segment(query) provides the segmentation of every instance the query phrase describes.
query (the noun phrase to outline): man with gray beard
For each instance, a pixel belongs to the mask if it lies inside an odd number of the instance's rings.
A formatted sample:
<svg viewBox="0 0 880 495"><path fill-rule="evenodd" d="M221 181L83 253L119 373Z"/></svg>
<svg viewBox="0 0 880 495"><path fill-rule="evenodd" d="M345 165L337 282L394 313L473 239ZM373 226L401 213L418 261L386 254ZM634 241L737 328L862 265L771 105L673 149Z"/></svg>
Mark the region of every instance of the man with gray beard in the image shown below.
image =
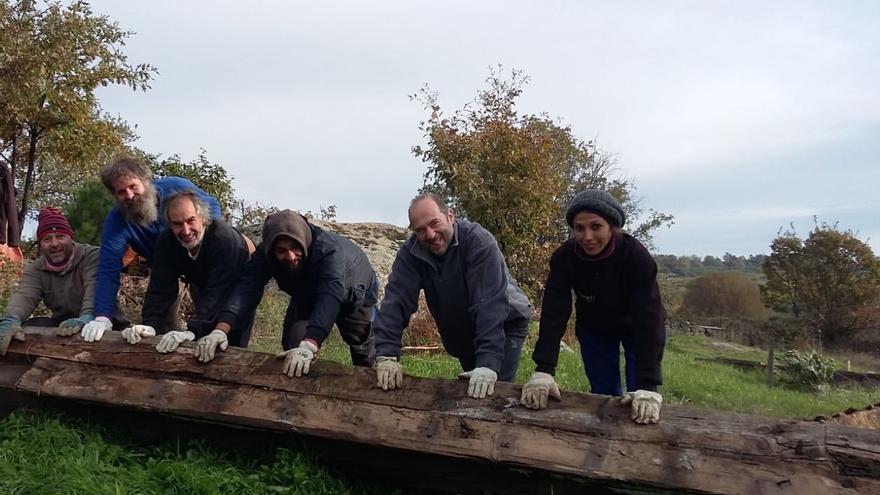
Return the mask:
<svg viewBox="0 0 880 495"><path fill-rule="evenodd" d="M141 324L124 329L121 334L128 343L137 344L145 337L164 334L156 349L162 353L172 352L183 342L199 339L196 349L196 357L205 362L212 360L216 349L225 350L228 345L247 347L255 313L253 309L225 331L217 322L218 317L240 276L240 272L250 258L249 246L242 234L221 220L211 219L209 205L192 190L172 193L164 202L162 215L170 227L160 235L154 249L154 260L148 289L144 300ZM194 313L187 323L185 330L168 326L167 317L179 295L179 279L184 279L189 286L194 306Z"/></svg>
<svg viewBox="0 0 880 495"><path fill-rule="evenodd" d="M166 220L158 215L164 200L174 192L192 190L208 204L213 219L221 219L220 205L215 199L186 179L179 177L165 177L153 180L151 171L141 160L123 155L101 169L100 175L103 184L118 202L107 216L103 225L95 293L95 320L86 324L82 331L82 338L88 342L98 341L113 325L109 318L115 309L125 251L129 246L152 265L155 244L161 232L167 227ZM176 310L172 317L176 319Z"/></svg>

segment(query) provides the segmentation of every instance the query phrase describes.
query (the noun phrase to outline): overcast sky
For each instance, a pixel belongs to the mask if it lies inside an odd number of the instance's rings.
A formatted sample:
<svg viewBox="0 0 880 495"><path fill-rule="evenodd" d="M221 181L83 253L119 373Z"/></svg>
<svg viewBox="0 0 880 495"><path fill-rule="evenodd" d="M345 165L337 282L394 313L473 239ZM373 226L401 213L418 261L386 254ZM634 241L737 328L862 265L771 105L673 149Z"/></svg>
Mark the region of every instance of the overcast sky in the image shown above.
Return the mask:
<svg viewBox="0 0 880 495"><path fill-rule="evenodd" d="M517 108L524 113L545 112L618 157L622 167L635 181L646 206L675 215L675 226L656 235L658 253L707 255L766 253L779 228L794 223L803 236L811 229L813 216L855 231L880 253L880 50L880 2L713 2L461 1L337 2L152 0L148 2L92 1L93 9L135 32L125 50L131 63L149 62L161 72L146 94L116 87L100 92L103 108L137 126L137 146L149 152L194 159L203 147L212 161L223 165L232 174L237 194L247 200L312 211L335 203L340 221L379 221L405 225L407 203L421 185L425 166L411 154L411 147L424 142L417 125L428 115L407 97L427 83L439 93L441 106L449 112L471 101L494 65L522 69L531 77Z"/></svg>

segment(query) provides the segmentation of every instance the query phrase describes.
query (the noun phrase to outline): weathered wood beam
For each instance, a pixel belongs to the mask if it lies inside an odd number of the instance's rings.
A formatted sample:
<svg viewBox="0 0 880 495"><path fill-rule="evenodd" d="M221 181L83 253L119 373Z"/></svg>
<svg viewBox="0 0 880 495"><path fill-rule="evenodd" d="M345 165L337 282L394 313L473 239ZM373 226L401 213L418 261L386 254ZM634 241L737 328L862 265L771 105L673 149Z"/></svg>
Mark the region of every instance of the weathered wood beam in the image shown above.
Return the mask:
<svg viewBox="0 0 880 495"><path fill-rule="evenodd" d="M404 390L384 392L376 388L374 372L318 360L307 377L292 380L280 373L282 363L269 354L231 348L207 365L196 362L188 345L167 356L154 352L155 338L134 346L123 343L117 333L108 333L100 343L90 345L77 338L61 338L44 331L29 330L27 342L11 345L7 360L32 363L18 382L19 389L31 393L207 419L234 424L489 463L616 486L655 488L690 493L796 493L800 495L835 493L880 493L880 432L805 422L792 422L678 406L665 406L659 425L638 425L629 420L629 408L606 396L564 392L562 402L552 402L546 411L531 411L518 405L520 386L500 382L491 401L465 398L466 382L405 377Z"/></svg>

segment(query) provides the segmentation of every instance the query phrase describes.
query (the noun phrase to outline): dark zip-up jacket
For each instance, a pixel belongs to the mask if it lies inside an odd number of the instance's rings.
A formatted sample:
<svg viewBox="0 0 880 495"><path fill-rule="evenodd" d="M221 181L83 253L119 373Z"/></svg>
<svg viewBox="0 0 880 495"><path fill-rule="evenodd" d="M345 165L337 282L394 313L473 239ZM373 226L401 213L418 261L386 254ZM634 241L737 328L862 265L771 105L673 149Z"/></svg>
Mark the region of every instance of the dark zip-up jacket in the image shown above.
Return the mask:
<svg viewBox="0 0 880 495"><path fill-rule="evenodd" d="M186 327L199 338L211 332L216 326L217 316L238 281L249 258L248 248L241 233L221 220L213 220L206 230L196 258L191 258L187 249L180 244L169 228L161 233L153 251L153 259L149 284L142 311L143 324L152 326L161 334L171 329L165 328L168 312L178 296L180 277L198 289L195 311Z"/></svg>
<svg viewBox="0 0 880 495"><path fill-rule="evenodd" d="M554 374L558 359L559 345L571 313L572 291L576 297L576 323L581 331L632 335L636 346L636 385L638 389L655 391L662 384L661 364L665 343L665 312L656 278L657 268L652 256L638 240L625 233L617 233L615 237L614 251L603 259L592 259L576 251L577 245L573 238L562 244L551 257L549 274L544 289L539 335L533 355L538 371Z"/></svg>
<svg viewBox="0 0 880 495"><path fill-rule="evenodd" d="M479 224L456 218L453 227L453 239L441 261L417 242L413 234L398 251L374 327L377 355L399 357L403 332L417 308L420 290L424 290L428 307L435 320L444 346L449 353L456 357L473 352L477 367L486 367L498 372L502 363L507 332L527 333L527 326L506 324L507 322L528 320L531 312L529 301L510 276L502 254L493 236Z"/></svg>
<svg viewBox="0 0 880 495"><path fill-rule="evenodd" d="M316 342L320 346L330 333L333 325L338 319L365 304L376 304L366 299L375 278L375 273L364 251L349 239L311 224L302 216L288 209L270 216L264 225L263 238L246 267L240 280L220 315L220 320L233 326L245 315L254 310L261 300L265 286L273 277L279 288L289 294L298 314L307 316L309 322L305 337ZM279 236L287 236L304 246L305 256L300 270L296 273L277 260L272 250L274 242Z"/></svg>

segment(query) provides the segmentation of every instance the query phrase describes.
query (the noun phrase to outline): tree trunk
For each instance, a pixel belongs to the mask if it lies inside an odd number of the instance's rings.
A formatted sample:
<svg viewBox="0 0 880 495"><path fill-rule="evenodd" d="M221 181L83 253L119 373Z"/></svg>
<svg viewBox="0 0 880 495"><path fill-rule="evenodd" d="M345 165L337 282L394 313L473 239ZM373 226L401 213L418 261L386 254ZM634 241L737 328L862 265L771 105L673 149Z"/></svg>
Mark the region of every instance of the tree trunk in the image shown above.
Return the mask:
<svg viewBox="0 0 880 495"><path fill-rule="evenodd" d="M30 204L29 200L32 192L35 173L37 151L37 147L39 140L40 131L34 123L30 128L29 139L29 148L27 158L27 169L25 183L21 196L21 206L18 215L20 234L24 227L25 220Z"/></svg>

